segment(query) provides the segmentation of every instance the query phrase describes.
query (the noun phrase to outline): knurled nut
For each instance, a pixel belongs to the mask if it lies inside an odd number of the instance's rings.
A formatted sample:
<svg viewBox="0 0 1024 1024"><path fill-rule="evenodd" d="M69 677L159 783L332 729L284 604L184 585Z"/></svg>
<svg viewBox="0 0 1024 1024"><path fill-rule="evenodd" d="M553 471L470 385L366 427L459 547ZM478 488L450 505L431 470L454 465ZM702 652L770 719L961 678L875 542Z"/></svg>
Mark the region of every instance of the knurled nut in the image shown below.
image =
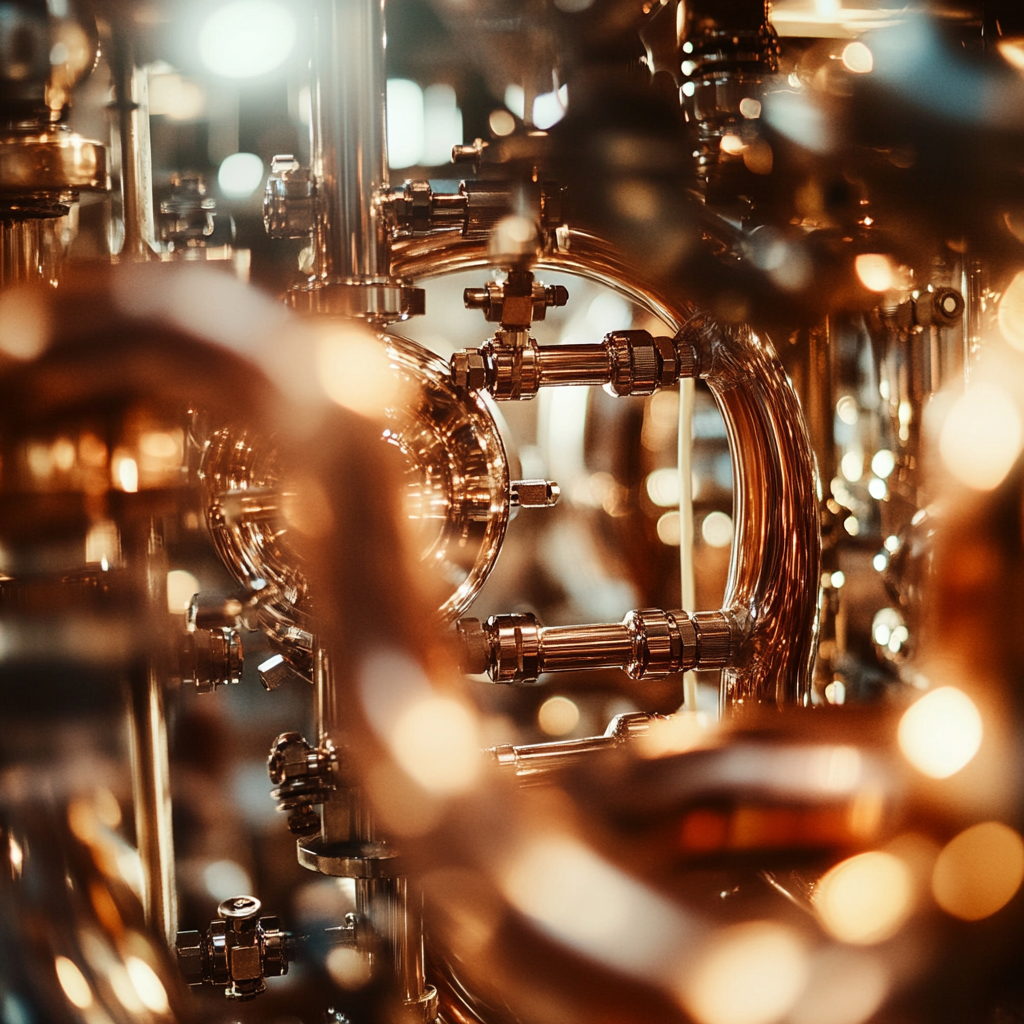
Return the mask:
<svg viewBox="0 0 1024 1024"><path fill-rule="evenodd" d="M491 679L496 682L508 682L536 679L539 673L539 656L540 652L539 629L535 616L528 614L512 614L491 617L486 624L493 639L496 657L491 672Z"/></svg>
<svg viewBox="0 0 1024 1024"><path fill-rule="evenodd" d="M696 632L697 651L696 666L702 668L722 667L729 663L732 643L732 633L729 621L725 614L719 611L713 612L696 612L692 617Z"/></svg>
<svg viewBox="0 0 1024 1024"><path fill-rule="evenodd" d="M655 678L664 676L678 670L682 652L682 640L675 620L660 609L644 609L629 613L626 623L639 634L640 643L636 646L643 656L627 669L630 678Z"/></svg>
<svg viewBox="0 0 1024 1024"><path fill-rule="evenodd" d="M517 397L515 369L515 356L513 351L504 346L490 346L488 354L492 368L493 377L491 389L491 396L498 400L509 400Z"/></svg>
<svg viewBox="0 0 1024 1024"><path fill-rule="evenodd" d="M677 366L676 371L676 379L686 379L698 376L699 370L696 349L692 343L678 336L673 341Z"/></svg>
<svg viewBox="0 0 1024 1024"><path fill-rule="evenodd" d="M687 671L695 667L697 659L697 633L693 620L689 614L684 611L675 611L668 614L675 624L679 634L681 647L678 671Z"/></svg>
<svg viewBox="0 0 1024 1024"><path fill-rule="evenodd" d="M645 396L655 393L660 382L660 364L659 355L651 337L647 336L634 338L630 340L631 362L631 375L632 379L630 395Z"/></svg>
<svg viewBox="0 0 1024 1024"><path fill-rule="evenodd" d="M632 363L629 340L623 333L613 333L606 336L603 343L609 356L609 368L610 372L609 387L614 394L620 396L628 396L631 392L631 373Z"/></svg>
<svg viewBox="0 0 1024 1024"><path fill-rule="evenodd" d="M535 397L539 391L540 381L540 363L538 350L535 342L531 337L529 345L517 348L519 365L518 370L519 384L517 397L521 399L529 399Z"/></svg>
<svg viewBox="0 0 1024 1024"><path fill-rule="evenodd" d="M407 183L406 190L409 201L409 214L412 230L417 231L425 231L429 229L432 206L432 190L428 181L414 180Z"/></svg>
<svg viewBox="0 0 1024 1024"><path fill-rule="evenodd" d="M680 329L673 338L678 362L678 369L679 379L700 377L702 371L699 355L701 351L702 332L707 325L699 314L695 314Z"/></svg>

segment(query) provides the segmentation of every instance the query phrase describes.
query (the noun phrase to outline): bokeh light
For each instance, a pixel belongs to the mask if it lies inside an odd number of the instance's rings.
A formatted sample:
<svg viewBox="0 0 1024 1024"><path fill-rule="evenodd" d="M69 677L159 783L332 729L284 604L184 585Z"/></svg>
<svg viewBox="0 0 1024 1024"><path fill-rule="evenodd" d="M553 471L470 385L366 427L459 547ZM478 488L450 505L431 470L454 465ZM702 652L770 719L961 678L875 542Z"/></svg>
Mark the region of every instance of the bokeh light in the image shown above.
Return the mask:
<svg viewBox="0 0 1024 1024"><path fill-rule="evenodd" d="M654 470L647 478L645 486L648 497L656 506L668 508L678 506L680 502L681 485L680 476L678 468L671 467Z"/></svg>
<svg viewBox="0 0 1024 1024"><path fill-rule="evenodd" d="M874 61L873 54L867 45L859 41L855 41L848 44L842 51L842 61L845 67L852 72L859 74L865 74L873 71Z"/></svg>
<svg viewBox="0 0 1024 1024"><path fill-rule="evenodd" d="M984 491L996 488L1006 476L1020 452L1024 438L1021 417L1015 404L1002 387L982 382L971 387L953 403L943 424L939 440L939 447L943 463L954 477L971 488Z"/></svg>
<svg viewBox="0 0 1024 1024"><path fill-rule="evenodd" d="M802 993L808 980L809 966L806 950L796 934L783 925L767 921L758 921L728 927L713 937L699 956L691 973L684 982L682 996L685 1007L700 1024L768 1024L781 1018L791 1009Z"/></svg>
<svg viewBox="0 0 1024 1024"><path fill-rule="evenodd" d="M704 540L709 546L716 548L728 547L731 543L733 536L733 523L731 518L727 513L720 511L713 511L704 518L701 527L701 533Z"/></svg>
<svg viewBox="0 0 1024 1024"><path fill-rule="evenodd" d="M932 878L933 895L941 908L953 916L968 921L980 920L997 912L1013 898L1024 879L1024 842L1015 830L1000 822L990 821L969 828L957 835L940 853L934 866Z"/></svg>
<svg viewBox="0 0 1024 1024"><path fill-rule="evenodd" d="M218 184L221 191L226 197L234 199L246 199L264 184L264 163L258 155L245 152L239 152L230 155L223 160L218 170Z"/></svg>
<svg viewBox="0 0 1024 1024"><path fill-rule="evenodd" d="M983 735L982 720L977 708L968 696L955 687L944 686L926 694L908 708L899 724L898 739L901 750L914 767L929 777L940 779L948 777L959 771L971 761L980 747Z"/></svg>
<svg viewBox="0 0 1024 1024"><path fill-rule="evenodd" d="M186 570L176 569L167 573L167 603L169 612L179 613L188 609L192 598L200 589L198 579L191 573Z"/></svg>
<svg viewBox="0 0 1024 1024"><path fill-rule="evenodd" d="M1024 350L1024 271L1017 273L1004 291L997 307L997 321L1001 334L1010 345L1019 350Z"/></svg>
<svg viewBox="0 0 1024 1024"><path fill-rule="evenodd" d="M871 291L882 292L894 286L895 275L893 265L889 257L883 254L871 253L858 255L855 260L855 267L856 273L864 287Z"/></svg>
<svg viewBox="0 0 1024 1024"><path fill-rule="evenodd" d="M457 701L446 698L426 698L415 702L400 713L388 737L393 755L407 774L428 791L443 796L454 795L465 791L475 783L482 765L480 752L481 745L475 718L469 709Z"/></svg>
<svg viewBox="0 0 1024 1024"><path fill-rule="evenodd" d="M55 960L55 966L59 982L67 998L72 1004L81 1009L87 1009L92 1005L93 1001L91 986L77 965L69 959L63 956L58 956Z"/></svg>
<svg viewBox="0 0 1024 1024"><path fill-rule="evenodd" d="M575 702L565 696L553 696L541 704L537 717L539 726L543 732L550 736L557 737L567 735L575 729L580 719L580 710Z"/></svg>
<svg viewBox="0 0 1024 1024"><path fill-rule="evenodd" d="M217 74L231 78L249 78L269 73L283 64L292 52L296 39L296 23L290 7L273 0L234 0L210 12L201 26L198 40L200 57L208 69Z"/></svg>
<svg viewBox="0 0 1024 1024"><path fill-rule="evenodd" d="M656 527L659 540L667 546L680 546L682 525L679 511L671 511L663 514L658 520Z"/></svg>
<svg viewBox="0 0 1024 1024"><path fill-rule="evenodd" d="M851 857L832 868L821 878L815 892L814 905L823 925L830 934L841 941L859 945L876 944L892 936L903 924L911 909L913 893L911 873L902 860L885 852L873 851Z"/></svg>

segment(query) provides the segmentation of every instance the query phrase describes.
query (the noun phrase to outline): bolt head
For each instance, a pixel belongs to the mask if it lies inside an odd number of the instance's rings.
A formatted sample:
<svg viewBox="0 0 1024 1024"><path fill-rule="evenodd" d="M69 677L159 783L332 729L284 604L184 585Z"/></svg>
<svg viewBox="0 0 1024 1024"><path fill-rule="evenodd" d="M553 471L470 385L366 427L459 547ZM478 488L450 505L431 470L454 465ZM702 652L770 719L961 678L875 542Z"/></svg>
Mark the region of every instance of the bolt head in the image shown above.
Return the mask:
<svg viewBox="0 0 1024 1024"><path fill-rule="evenodd" d="M221 902L218 907L218 914L220 918L227 920L243 920L253 917L258 914L261 908L261 902L253 896L242 895L230 898Z"/></svg>

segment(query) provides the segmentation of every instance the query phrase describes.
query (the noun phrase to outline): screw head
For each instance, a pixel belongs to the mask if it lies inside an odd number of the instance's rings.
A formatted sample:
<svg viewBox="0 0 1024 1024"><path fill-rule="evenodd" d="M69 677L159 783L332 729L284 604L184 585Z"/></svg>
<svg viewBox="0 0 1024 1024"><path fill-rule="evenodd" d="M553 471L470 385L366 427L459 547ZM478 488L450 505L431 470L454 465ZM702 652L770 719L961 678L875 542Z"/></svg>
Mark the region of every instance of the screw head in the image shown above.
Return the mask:
<svg viewBox="0 0 1024 1024"><path fill-rule="evenodd" d="M257 915L261 908L261 902L254 897L246 895L235 896L221 902L218 907L218 914L220 918L227 920L243 920Z"/></svg>

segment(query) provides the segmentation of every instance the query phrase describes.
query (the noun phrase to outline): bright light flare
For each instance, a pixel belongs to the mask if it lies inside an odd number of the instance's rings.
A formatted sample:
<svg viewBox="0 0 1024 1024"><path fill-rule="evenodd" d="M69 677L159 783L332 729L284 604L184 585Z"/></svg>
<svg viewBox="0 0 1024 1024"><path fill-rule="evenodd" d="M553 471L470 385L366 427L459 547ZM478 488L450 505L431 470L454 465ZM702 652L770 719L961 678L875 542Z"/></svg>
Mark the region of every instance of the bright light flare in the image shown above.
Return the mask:
<svg viewBox="0 0 1024 1024"><path fill-rule="evenodd" d="M833 679L825 688L824 694L828 703L834 705L841 705L845 703L846 695L846 688L844 682L838 679Z"/></svg>
<svg viewBox="0 0 1024 1024"><path fill-rule="evenodd" d="M123 455L119 458L115 458L113 463L115 484L123 491L127 493L136 493L139 488L139 474L137 462L129 456Z"/></svg>
<svg viewBox="0 0 1024 1024"><path fill-rule="evenodd" d="M177 121L189 121L197 119L202 116L206 108L206 94L199 84L177 74L169 73L151 76L149 80L149 106L151 115L163 115Z"/></svg>
<svg viewBox="0 0 1024 1024"><path fill-rule="evenodd" d="M845 67L850 71L857 74L864 74L869 73L873 70L874 62L872 51L863 42L855 41L848 44L842 52L842 61Z"/></svg>
<svg viewBox="0 0 1024 1024"><path fill-rule="evenodd" d="M401 712L388 737L392 753L404 771L427 791L440 796L450 796L465 792L476 782L482 765L480 751L481 745L476 720L472 712L459 702L446 698L427 698L416 701Z"/></svg>
<svg viewBox="0 0 1024 1024"><path fill-rule="evenodd" d="M292 51L296 38L296 23L289 7L274 0L235 0L212 11L201 25L198 41L201 59L210 71L228 78L249 78L269 73L285 62Z"/></svg>
<svg viewBox="0 0 1024 1024"><path fill-rule="evenodd" d="M166 990L159 977L149 964L137 956L129 956L126 961L127 970L132 983L142 1002L152 1013L165 1014L170 1009Z"/></svg>
<svg viewBox="0 0 1024 1024"><path fill-rule="evenodd" d="M855 425L859 419L859 407L856 399L849 395L845 395L837 401L836 411L839 418L842 422L851 425Z"/></svg>
<svg viewBox="0 0 1024 1024"><path fill-rule="evenodd" d="M886 852L872 851L849 858L834 867L821 878L815 893L814 902L817 913L827 931L841 941L857 945L868 945L883 941L896 933L909 915L913 901L912 875L902 860Z"/></svg>
<svg viewBox="0 0 1024 1024"><path fill-rule="evenodd" d="M245 152L239 152L230 155L223 160L218 170L218 185L221 191L227 198L244 199L252 195L264 183L264 163L258 155Z"/></svg>
<svg viewBox="0 0 1024 1024"><path fill-rule="evenodd" d="M889 257L883 254L869 254L859 254L855 260L855 268L857 275L864 287L871 291L884 292L893 286L895 279L894 267Z"/></svg>
<svg viewBox="0 0 1024 1024"><path fill-rule="evenodd" d="M981 717L973 701L960 690L950 686L945 686L927 693L907 709L899 723L898 738L900 749L914 767L929 777L941 779L951 776L966 766L979 750L983 735L983 727Z"/></svg>
<svg viewBox="0 0 1024 1024"><path fill-rule="evenodd" d="M55 960L55 966L59 982L66 996L72 1004L81 1009L88 1009L93 1003L93 996L91 986L81 971L75 963L66 957L58 956Z"/></svg>
<svg viewBox="0 0 1024 1024"><path fill-rule="evenodd" d="M197 578L191 573L186 570L177 569L167 572L167 598L168 610L173 613L180 613L187 610L194 595L199 592L200 588Z"/></svg>
<svg viewBox="0 0 1024 1024"><path fill-rule="evenodd" d="M689 937L689 922L680 916L668 901L596 854L593 850L568 835L549 833L536 836L514 851L501 876L501 887L510 903L553 938L589 957L633 975L660 979L665 971L675 969L683 942Z"/></svg>
<svg viewBox="0 0 1024 1024"><path fill-rule="evenodd" d="M980 920L997 912L1013 898L1024 879L1024 842L1015 830L999 822L993 821L976 825L960 833L941 851L934 866L932 878L933 895L941 908L953 916L968 921Z"/></svg>
<svg viewBox="0 0 1024 1024"><path fill-rule="evenodd" d="M842 474L848 482L855 483L859 481L863 475L863 468L864 462L863 453L858 450L853 450L846 453L842 458L840 466Z"/></svg>
<svg viewBox="0 0 1024 1024"><path fill-rule="evenodd" d="M955 401L943 424L939 440L940 453L946 467L954 477L971 488L983 491L992 490L1002 482L1018 457L1024 442L1024 428L1018 408L1003 388L989 383L980 383L973 386Z"/></svg>
<svg viewBox="0 0 1024 1024"><path fill-rule="evenodd" d="M651 721L647 733L637 738L637 747L642 757L655 758L673 755L697 748L706 742L711 733L710 723L705 712L681 712L665 718L656 718Z"/></svg>
<svg viewBox="0 0 1024 1024"><path fill-rule="evenodd" d="M562 85L559 90L541 94L535 97L533 108L532 119L535 127L541 130L546 130L552 127L564 118L568 105L568 86Z"/></svg>
<svg viewBox="0 0 1024 1024"><path fill-rule="evenodd" d="M400 379L392 370L387 352L382 344L368 333L356 327L339 326L321 336L317 352L318 377L325 392L337 404L364 415L382 415L387 405L398 397L401 387Z"/></svg>
<svg viewBox="0 0 1024 1024"><path fill-rule="evenodd" d="M797 935L782 925L767 920L727 927L714 936L698 957L694 970L684 982L682 996L685 1007L700 1024L768 1024L781 1018L793 1007L805 988L809 975L808 955Z"/></svg>
<svg viewBox="0 0 1024 1024"><path fill-rule="evenodd" d="M463 142L463 116L458 106L455 90L449 85L441 83L428 86L423 92L424 120L424 144L422 162L429 166L450 164L453 147Z"/></svg>
<svg viewBox="0 0 1024 1024"><path fill-rule="evenodd" d="M340 947L332 950L327 956L325 964L332 980L345 991L355 991L366 985L370 979L370 966L366 954L356 949Z"/></svg>
<svg viewBox="0 0 1024 1024"><path fill-rule="evenodd" d="M498 108L491 112L488 119L489 126L493 134L498 137L508 136L515 130L516 124L515 118L506 110Z"/></svg>

